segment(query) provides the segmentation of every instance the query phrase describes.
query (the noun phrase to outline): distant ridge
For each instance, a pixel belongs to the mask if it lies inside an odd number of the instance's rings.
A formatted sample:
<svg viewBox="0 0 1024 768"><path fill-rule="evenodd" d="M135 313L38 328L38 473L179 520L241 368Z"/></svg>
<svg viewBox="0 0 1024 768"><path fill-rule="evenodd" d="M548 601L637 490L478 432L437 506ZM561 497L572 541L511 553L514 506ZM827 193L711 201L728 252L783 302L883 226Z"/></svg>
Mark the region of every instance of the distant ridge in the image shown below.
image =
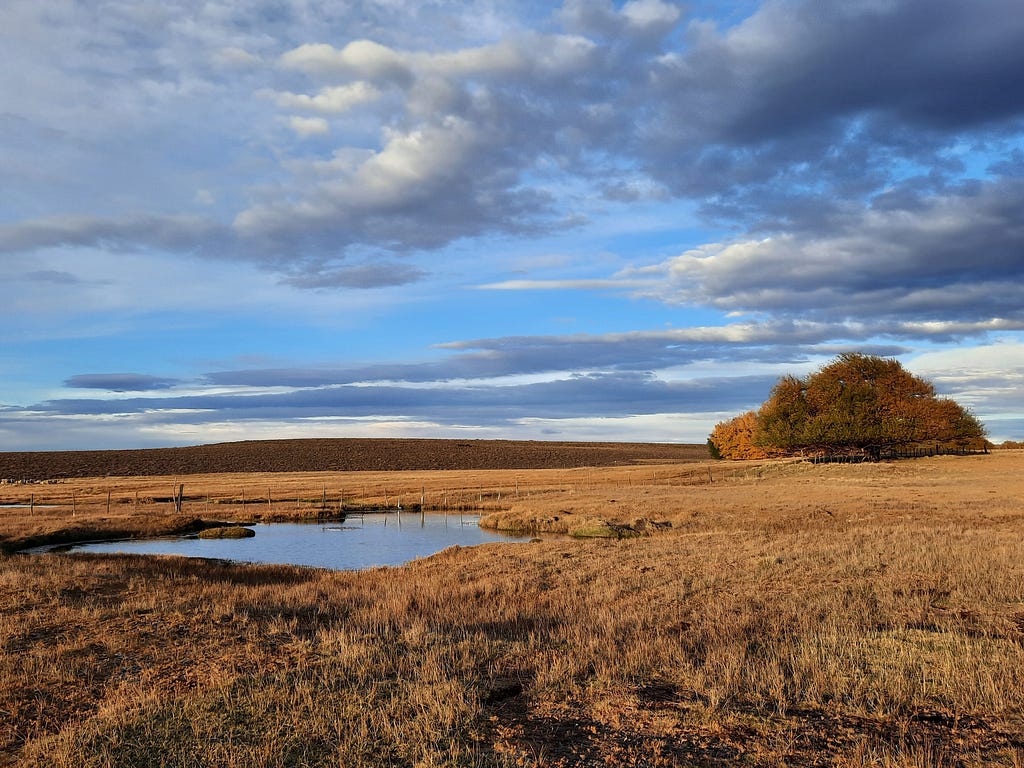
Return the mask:
<svg viewBox="0 0 1024 768"><path fill-rule="evenodd" d="M623 465L648 460L694 461L708 457L705 445L644 443L592 443L535 441L341 438L337 439L300 439L230 442L189 447L122 450L33 452L0 452L0 479L33 481L74 477L162 475L183 475L205 473L507 469L533 469Z"/></svg>

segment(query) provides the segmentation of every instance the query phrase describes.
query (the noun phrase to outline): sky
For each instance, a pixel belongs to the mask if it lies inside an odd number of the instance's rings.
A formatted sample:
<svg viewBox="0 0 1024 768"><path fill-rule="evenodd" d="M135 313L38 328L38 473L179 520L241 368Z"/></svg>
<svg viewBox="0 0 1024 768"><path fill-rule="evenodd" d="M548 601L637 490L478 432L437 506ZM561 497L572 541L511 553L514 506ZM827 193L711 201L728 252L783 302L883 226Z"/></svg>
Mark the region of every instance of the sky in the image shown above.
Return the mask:
<svg viewBox="0 0 1024 768"><path fill-rule="evenodd" d="M761 404L782 374L805 375L847 350L892 357L977 414L995 441L1024 438L1024 24L1019 0L567 0L560 4L502 0L5 0L0 6L0 450L128 448L291 437L423 437L703 442L716 422Z"/></svg>

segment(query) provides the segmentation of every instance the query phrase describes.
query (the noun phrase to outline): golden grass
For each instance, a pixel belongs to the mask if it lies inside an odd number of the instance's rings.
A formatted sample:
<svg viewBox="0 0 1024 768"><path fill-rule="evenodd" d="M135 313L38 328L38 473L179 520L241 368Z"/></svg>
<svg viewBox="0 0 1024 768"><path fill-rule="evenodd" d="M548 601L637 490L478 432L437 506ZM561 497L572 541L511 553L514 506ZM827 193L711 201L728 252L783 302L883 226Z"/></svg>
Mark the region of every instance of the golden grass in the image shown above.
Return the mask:
<svg viewBox="0 0 1024 768"><path fill-rule="evenodd" d="M585 519L632 526L639 519L673 525L629 540L560 540L454 549L400 568L336 573L285 567L244 567L171 558L11 555L0 558L0 760L27 766L509 766L514 765L789 766L1021 766L1024 762L1024 569L1022 453L1010 451L987 457L943 458L880 465L720 464L682 465L563 471L187 477L184 516L236 519L255 515L257 504L226 503L269 482L279 489L264 515L315 515L323 492L350 485L353 505L404 493L403 505L473 494L494 510L496 524L568 531ZM174 478L108 479L40 486L0 486L0 500L20 501L26 493L76 494L76 521L63 509L0 511L0 530L9 544L69 531L153 530L177 521L170 502L133 500L170 494Z"/></svg>

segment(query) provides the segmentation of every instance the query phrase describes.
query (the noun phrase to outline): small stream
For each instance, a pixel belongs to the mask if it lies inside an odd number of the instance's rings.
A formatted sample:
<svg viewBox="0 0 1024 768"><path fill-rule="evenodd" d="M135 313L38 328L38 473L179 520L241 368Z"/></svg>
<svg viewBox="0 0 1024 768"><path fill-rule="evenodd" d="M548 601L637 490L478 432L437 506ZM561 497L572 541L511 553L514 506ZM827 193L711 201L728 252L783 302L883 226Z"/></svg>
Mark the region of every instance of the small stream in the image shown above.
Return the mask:
<svg viewBox="0 0 1024 768"><path fill-rule="evenodd" d="M468 546L491 542L527 542L531 536L513 535L480 528L477 515L460 515L369 513L347 518L344 522L322 523L270 523L245 526L257 532L255 537L243 539L200 539L196 536L86 543L47 549L65 552L162 554L268 564L286 564L342 570L356 570L379 566L394 566L434 554L453 545Z"/></svg>

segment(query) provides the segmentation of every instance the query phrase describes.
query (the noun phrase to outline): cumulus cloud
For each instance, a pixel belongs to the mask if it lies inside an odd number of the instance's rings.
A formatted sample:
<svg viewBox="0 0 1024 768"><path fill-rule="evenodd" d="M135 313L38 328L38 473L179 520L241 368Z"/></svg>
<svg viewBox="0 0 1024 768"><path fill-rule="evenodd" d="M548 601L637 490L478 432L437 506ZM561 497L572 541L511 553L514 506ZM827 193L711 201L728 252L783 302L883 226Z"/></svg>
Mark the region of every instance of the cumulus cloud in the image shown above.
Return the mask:
<svg viewBox="0 0 1024 768"><path fill-rule="evenodd" d="M304 44L282 54L280 61L284 67L323 77L352 75L370 78L374 80L407 83L411 82L412 75L401 54L387 46L371 40L354 40L339 50L327 43Z"/></svg>
<svg viewBox="0 0 1024 768"><path fill-rule="evenodd" d="M294 132L299 136L304 138L312 136L328 134L330 129L329 124L324 118L312 117L293 116L289 118L289 125Z"/></svg>
<svg viewBox="0 0 1024 768"><path fill-rule="evenodd" d="M553 195L525 183L526 175L540 172L540 161L570 138L559 136L566 126L552 110L557 96L579 76L588 77L597 45L581 36L529 34L490 45L438 53L404 52L367 40L353 41L339 49L323 43L302 45L280 57L282 66L318 79L338 79L312 96L283 93L275 97L280 108L334 114L377 99L385 89L399 93L393 105L394 125L384 125L379 134L380 147L359 155L341 147L330 160L295 161L289 167L294 179L287 194L240 212L233 223L240 233L321 251L368 243L398 251L437 248L458 239L494 232L531 233L556 225L564 218Z"/></svg>
<svg viewBox="0 0 1024 768"><path fill-rule="evenodd" d="M337 86L324 88L314 96L286 92L274 93L273 97L278 106L283 109L310 112L323 115L334 115L343 113L358 105L376 100L380 96L380 92L370 84L360 81Z"/></svg>
<svg viewBox="0 0 1024 768"><path fill-rule="evenodd" d="M263 183L243 176L242 187L217 195L222 220L198 229L155 195L175 192L180 208L195 204L196 172L188 167L138 181L138 173L123 174L126 197L145 185L136 227L120 214L84 211L14 217L0 234L9 253L41 241L71 246L101 240L126 246L188 249L254 260L287 271L334 271L353 249L426 251L487 234L531 235L580 222L598 200L617 202L675 197L696 200L704 213L754 235L824 230L878 192L906 180L910 168L924 168L923 182L933 194L965 171L964 153L987 153L991 169L1010 168L990 155L1015 149L998 143L1020 131L1024 103L1013 77L1024 68L1024 18L1013 0L914 0L852 4L838 0L766 2L731 27L684 15L684 6L662 0L568 0L550 19L502 20L488 4L464 7L358 3L344 10L317 3L305 14L285 2L274 15L254 3L170 9L146 2L105 15L82 8L44 24L22 0L5 10L27 41L55 34L68 40L77 73L96 73L116 84L114 121L48 109L53 128L81 124L110 142L89 155L104 161L129 153L133 170L154 167L166 137L158 121L190 119L192 127L168 132L189 139L191 151L215 172L264 164ZM427 45L423 25L446 13L445 35ZM61 158L60 166L76 168L74 186L101 174ZM209 123L205 106L226 101L224 122ZM102 58L97 51L120 51L131 77L119 73L118 60ZM18 143L46 127L34 112ZM325 43L324 29L346 29L349 37ZM85 209L102 196L82 191L76 197ZM123 125L139 126L138 140L122 140ZM90 81L76 86L76 92L109 93ZM192 231L180 239L168 235L170 225ZM275 132L274 124L290 128L290 141Z"/></svg>
<svg viewBox="0 0 1024 768"><path fill-rule="evenodd" d="M757 312L835 322L861 317L865 322L900 319L907 332L927 334L932 321L936 333L1020 328L1024 320L1024 232L1020 225L1020 211L1024 209L1024 183L1014 178L970 185L943 195L913 197L912 204L898 207L881 204L850 215L827 231L779 234L761 239L710 245L680 255L655 266L631 270L625 275L634 279L657 278L644 293L669 302L703 304L729 311Z"/></svg>
<svg viewBox="0 0 1024 768"><path fill-rule="evenodd" d="M650 140L640 148L652 173L677 193L733 197L746 186L793 188L800 181L813 193L826 189L849 195L855 185L878 185L890 176L894 155L942 166L939 154L962 132L983 131L992 136L1009 135L1019 129L1024 101L1010 81L1024 63L1024 23L1011 0L986 0L968 5L952 0L902 0L898 2L852 4L831 0L794 3L767 3L742 23L723 31L710 22L693 21L688 28L688 48L666 52L652 71L654 87L644 96L659 105L644 130ZM756 195L740 201L757 209Z"/></svg>

